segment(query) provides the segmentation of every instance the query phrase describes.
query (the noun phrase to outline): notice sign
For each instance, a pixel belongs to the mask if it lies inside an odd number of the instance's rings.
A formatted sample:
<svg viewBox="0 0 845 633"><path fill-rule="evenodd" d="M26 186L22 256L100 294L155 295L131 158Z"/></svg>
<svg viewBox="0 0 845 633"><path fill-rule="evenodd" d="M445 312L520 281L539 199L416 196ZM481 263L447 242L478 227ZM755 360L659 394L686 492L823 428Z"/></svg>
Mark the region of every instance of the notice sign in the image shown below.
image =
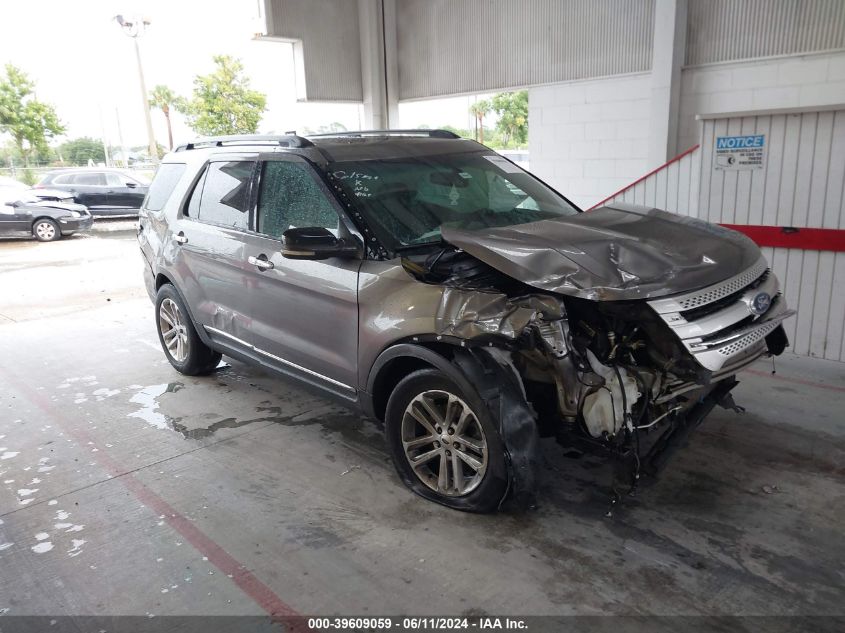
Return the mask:
<svg viewBox="0 0 845 633"><path fill-rule="evenodd" d="M734 136L716 137L714 151L714 169L730 171L762 169L764 165L765 149L765 135L750 135L748 136Z"/></svg>

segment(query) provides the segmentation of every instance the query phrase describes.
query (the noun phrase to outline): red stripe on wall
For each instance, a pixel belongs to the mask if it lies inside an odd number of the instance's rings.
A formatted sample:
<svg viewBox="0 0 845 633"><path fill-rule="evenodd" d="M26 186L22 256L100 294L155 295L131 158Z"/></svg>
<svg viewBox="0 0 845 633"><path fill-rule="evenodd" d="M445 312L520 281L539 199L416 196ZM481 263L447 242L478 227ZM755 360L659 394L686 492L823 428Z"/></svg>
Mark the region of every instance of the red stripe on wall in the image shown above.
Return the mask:
<svg viewBox="0 0 845 633"><path fill-rule="evenodd" d="M684 157L698 149L701 145L697 144L672 158L662 165L652 170L643 176L592 206L586 211L590 211L599 207L605 203L615 198L631 188L672 164L680 160Z"/></svg>
<svg viewBox="0 0 845 633"><path fill-rule="evenodd" d="M743 233L756 242L759 246L824 251L845 252L845 230L837 229L804 228L754 225L721 224L725 227Z"/></svg>

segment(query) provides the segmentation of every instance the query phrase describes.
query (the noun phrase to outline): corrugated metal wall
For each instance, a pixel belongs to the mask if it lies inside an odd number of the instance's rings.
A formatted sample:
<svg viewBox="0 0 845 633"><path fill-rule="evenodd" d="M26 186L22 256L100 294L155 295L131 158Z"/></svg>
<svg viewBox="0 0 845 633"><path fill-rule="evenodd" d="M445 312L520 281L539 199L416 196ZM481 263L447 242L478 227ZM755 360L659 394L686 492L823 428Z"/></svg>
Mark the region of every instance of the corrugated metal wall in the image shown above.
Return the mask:
<svg viewBox="0 0 845 633"><path fill-rule="evenodd" d="M827 111L708 120L704 122L700 149L650 176L614 198L698 217L715 223L845 229L845 111ZM763 252L780 281L790 306L798 311L797 317L787 321L785 326L795 353L845 362L845 253L781 248L762 248ZM717 171L712 167L715 138L722 135L766 134L767 152L764 169L749 171Z"/></svg>
<svg viewBox="0 0 845 633"><path fill-rule="evenodd" d="M700 152L694 151L671 163L667 166L625 190L613 199L635 204L659 208L681 214L697 217L699 180L700 174L699 162Z"/></svg>
<svg viewBox="0 0 845 633"><path fill-rule="evenodd" d="M269 36L302 40L307 100L320 101L350 101L361 102L363 98L358 4L356 0L265 0L268 19Z"/></svg>
<svg viewBox="0 0 845 633"><path fill-rule="evenodd" d="M840 229L845 228L843 185L845 181L845 111L827 111L708 120L703 124L699 217L712 222ZM799 311L797 317L787 322L786 327L795 353L845 361L843 326L845 319L845 253L793 249L767 248L763 251L780 280L789 303ZM764 169L747 171L718 171L711 168L715 137L739 134L765 134L768 148Z"/></svg>
<svg viewBox="0 0 845 633"><path fill-rule="evenodd" d="M743 59L845 48L845 2L841 0L689 0L686 65L694 65Z"/></svg>
<svg viewBox="0 0 845 633"><path fill-rule="evenodd" d="M654 0L448 0L397 0L399 100L471 92L479 92L648 70L651 66Z"/></svg>

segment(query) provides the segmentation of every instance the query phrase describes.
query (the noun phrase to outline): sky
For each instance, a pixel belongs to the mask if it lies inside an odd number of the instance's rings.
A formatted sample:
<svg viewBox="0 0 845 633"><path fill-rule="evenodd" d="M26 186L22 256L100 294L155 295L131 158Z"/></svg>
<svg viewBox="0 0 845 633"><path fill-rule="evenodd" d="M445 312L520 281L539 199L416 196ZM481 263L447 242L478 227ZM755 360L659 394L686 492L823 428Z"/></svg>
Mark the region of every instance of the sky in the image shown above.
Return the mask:
<svg viewBox="0 0 845 633"><path fill-rule="evenodd" d="M140 87L132 42L113 19L116 14L145 17L151 23L139 41L147 89L163 83L180 95L189 96L194 76L213 71L212 55L226 54L241 58L253 87L267 95L267 108L258 131L265 133L312 129L338 121L348 129L360 129L361 106L354 104L298 103L295 98L292 45L286 43L254 40L258 0L33 0L15 1L0 1L0 65L11 63L23 69L36 83L37 98L53 105L67 129L66 138L105 136L110 145L146 145L146 133ZM404 127L453 125L457 127L469 127L468 106L473 97L454 98L400 104L400 124ZM179 115L173 114L175 143L195 137ZM166 126L162 113L153 109L152 116L156 140L166 145Z"/></svg>

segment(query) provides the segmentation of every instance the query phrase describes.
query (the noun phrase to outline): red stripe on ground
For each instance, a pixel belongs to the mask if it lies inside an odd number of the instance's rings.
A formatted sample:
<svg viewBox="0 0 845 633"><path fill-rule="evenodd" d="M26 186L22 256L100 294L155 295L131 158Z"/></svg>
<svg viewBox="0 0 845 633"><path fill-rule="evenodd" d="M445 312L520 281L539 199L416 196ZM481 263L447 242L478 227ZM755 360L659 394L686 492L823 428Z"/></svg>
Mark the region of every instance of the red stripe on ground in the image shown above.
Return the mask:
<svg viewBox="0 0 845 633"><path fill-rule="evenodd" d="M58 426L83 446L90 442L100 450L91 456L104 470L128 489L138 501L158 515L163 515L166 522L200 553L222 572L232 576L232 581L267 613L275 617L292 617L300 614L275 594L270 588L206 534L132 474L127 474L118 462L108 455L86 431L77 429L67 423L64 418L44 396L22 383L9 372L4 371L5 382L11 384L33 404L43 411Z"/></svg>
<svg viewBox="0 0 845 633"><path fill-rule="evenodd" d="M796 378L789 377L778 374L773 374L770 372L751 369L745 369L740 372L742 373L746 373L762 377L764 377L799 385L840 392L845 392L845 387L836 385L823 384Z"/></svg>
<svg viewBox="0 0 845 633"><path fill-rule="evenodd" d="M755 241L759 246L824 251L845 252L845 230L816 228L803 228L756 225L721 224L725 227L743 233Z"/></svg>

